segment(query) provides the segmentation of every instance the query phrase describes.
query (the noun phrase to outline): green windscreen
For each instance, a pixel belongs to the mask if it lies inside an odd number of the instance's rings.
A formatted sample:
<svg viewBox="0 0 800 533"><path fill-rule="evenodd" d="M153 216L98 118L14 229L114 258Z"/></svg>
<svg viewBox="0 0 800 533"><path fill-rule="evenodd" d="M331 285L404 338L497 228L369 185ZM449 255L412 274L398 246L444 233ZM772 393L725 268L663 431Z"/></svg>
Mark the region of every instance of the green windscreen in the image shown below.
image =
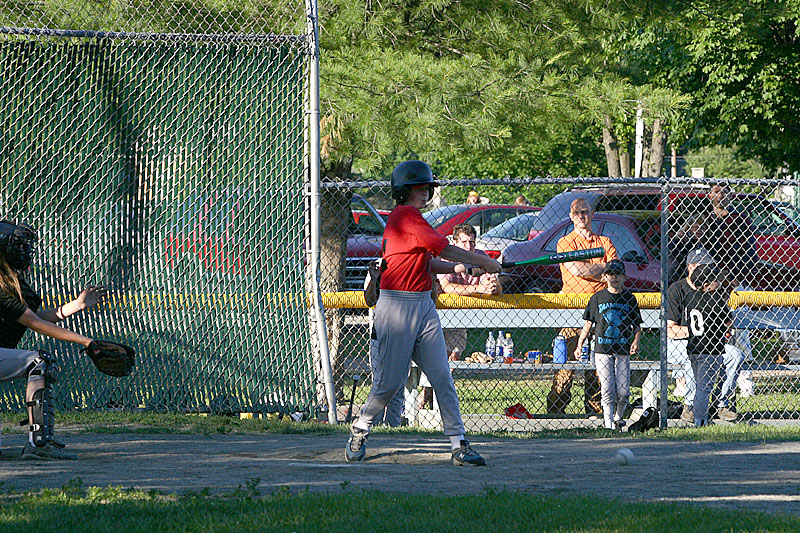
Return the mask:
<svg viewBox="0 0 800 533"><path fill-rule="evenodd" d="M98 373L78 346L28 333L19 348L47 350L57 355L62 370L56 390L59 408L139 408L175 411L222 412L236 411L287 412L314 410L314 385L304 274L304 99L307 57L291 47L235 42L222 43L143 40L56 38L32 41L10 39L0 43L0 117L0 216L33 224L39 232L38 252L28 280L51 307L73 299L89 284L105 284L112 293L104 304L66 320L62 325L91 337L128 343L138 351L137 365L131 377L116 379ZM24 379L0 384L2 399L8 407L21 408Z"/></svg>

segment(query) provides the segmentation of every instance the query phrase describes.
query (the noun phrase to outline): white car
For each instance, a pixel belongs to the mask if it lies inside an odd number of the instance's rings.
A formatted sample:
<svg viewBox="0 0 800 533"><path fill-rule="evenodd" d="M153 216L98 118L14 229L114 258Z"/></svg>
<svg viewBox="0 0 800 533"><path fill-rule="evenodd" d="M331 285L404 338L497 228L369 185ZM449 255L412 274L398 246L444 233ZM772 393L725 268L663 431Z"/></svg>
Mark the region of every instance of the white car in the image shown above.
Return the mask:
<svg viewBox="0 0 800 533"><path fill-rule="evenodd" d="M506 247L514 243L523 242L528 240L530 231L539 213L538 212L528 212L521 214L502 223L487 231L476 239L476 249L483 250L491 257L498 259Z"/></svg>

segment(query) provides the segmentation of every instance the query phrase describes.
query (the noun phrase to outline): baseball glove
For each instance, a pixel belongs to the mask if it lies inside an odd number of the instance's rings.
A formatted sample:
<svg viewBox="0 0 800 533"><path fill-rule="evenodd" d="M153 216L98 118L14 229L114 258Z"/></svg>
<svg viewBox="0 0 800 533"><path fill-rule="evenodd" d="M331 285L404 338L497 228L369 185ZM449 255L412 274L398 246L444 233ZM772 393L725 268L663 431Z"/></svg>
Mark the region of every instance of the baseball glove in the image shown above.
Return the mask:
<svg viewBox="0 0 800 533"><path fill-rule="evenodd" d="M135 350L128 346L111 341L97 340L93 340L89 346L80 351L86 351L89 356L99 371L110 376L117 377L123 377L130 374L135 364Z"/></svg>

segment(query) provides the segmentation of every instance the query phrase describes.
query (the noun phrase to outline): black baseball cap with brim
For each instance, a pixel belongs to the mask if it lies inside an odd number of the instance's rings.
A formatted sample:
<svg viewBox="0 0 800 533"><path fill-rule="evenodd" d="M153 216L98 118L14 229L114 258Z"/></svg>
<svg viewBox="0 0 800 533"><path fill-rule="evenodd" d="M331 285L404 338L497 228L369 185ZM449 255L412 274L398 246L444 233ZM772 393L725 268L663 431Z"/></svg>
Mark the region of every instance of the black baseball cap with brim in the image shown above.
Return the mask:
<svg viewBox="0 0 800 533"><path fill-rule="evenodd" d="M605 274L613 275L616 274L626 274L625 264L619 259L614 259L608 262L607 261L604 271Z"/></svg>

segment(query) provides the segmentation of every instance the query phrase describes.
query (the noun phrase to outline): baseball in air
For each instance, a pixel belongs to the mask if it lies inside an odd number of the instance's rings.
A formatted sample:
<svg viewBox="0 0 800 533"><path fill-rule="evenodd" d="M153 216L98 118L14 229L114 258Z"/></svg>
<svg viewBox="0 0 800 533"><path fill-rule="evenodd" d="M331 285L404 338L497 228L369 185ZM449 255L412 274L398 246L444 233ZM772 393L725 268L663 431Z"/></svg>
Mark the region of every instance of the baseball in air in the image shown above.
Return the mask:
<svg viewBox="0 0 800 533"><path fill-rule="evenodd" d="M626 448L622 448L616 451L615 460L618 464L623 465L631 465L634 461L634 454L630 449Z"/></svg>

